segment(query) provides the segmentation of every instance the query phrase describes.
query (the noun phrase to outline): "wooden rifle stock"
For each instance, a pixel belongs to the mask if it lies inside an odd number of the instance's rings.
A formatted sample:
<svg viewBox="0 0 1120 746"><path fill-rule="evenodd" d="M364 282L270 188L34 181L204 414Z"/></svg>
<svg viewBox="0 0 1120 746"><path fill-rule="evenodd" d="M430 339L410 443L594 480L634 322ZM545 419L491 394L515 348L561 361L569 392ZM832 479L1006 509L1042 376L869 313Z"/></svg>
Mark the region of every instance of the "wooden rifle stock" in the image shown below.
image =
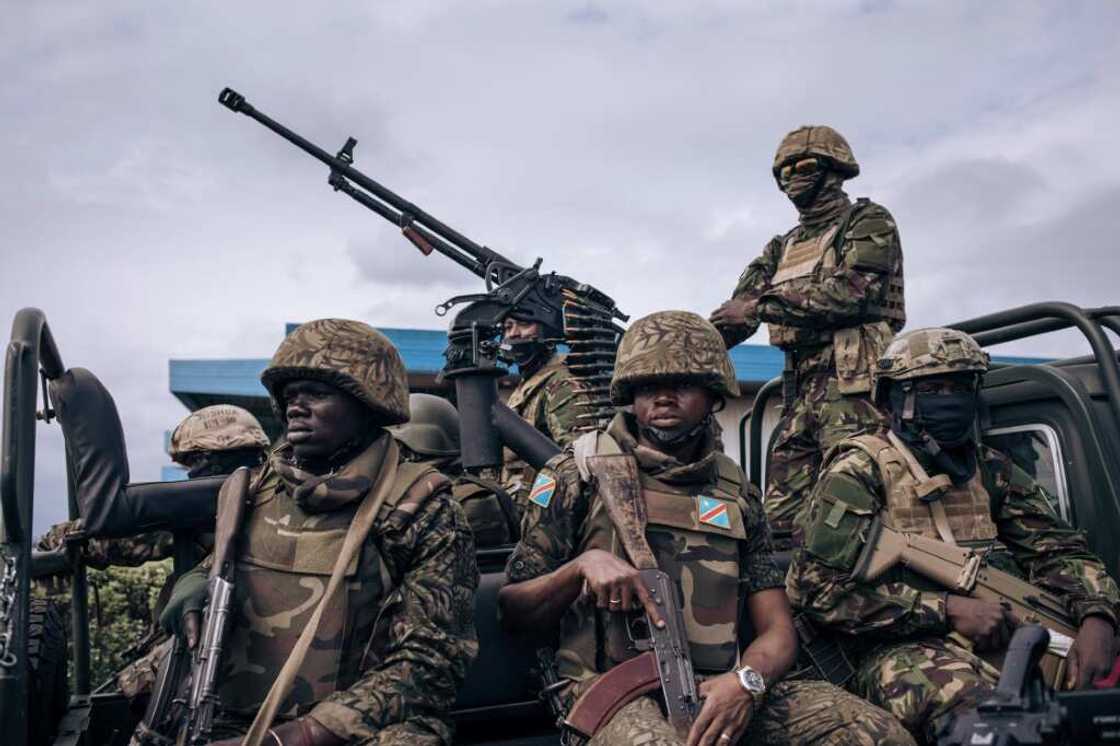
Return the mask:
<svg viewBox="0 0 1120 746"><path fill-rule="evenodd" d="M1039 588L1010 574L987 565L985 555L967 547L958 546L920 535L903 533L883 525L877 517L872 522L866 543L852 570L851 577L861 582L873 582L895 566L901 566L931 580L952 593L1000 603L1009 608L1022 624L1040 624L1050 632L1050 650L1043 658L1042 667L1048 682L1056 688L1060 686L1065 667L1065 656L1077 633L1076 623L1070 617L1062 600Z"/></svg>

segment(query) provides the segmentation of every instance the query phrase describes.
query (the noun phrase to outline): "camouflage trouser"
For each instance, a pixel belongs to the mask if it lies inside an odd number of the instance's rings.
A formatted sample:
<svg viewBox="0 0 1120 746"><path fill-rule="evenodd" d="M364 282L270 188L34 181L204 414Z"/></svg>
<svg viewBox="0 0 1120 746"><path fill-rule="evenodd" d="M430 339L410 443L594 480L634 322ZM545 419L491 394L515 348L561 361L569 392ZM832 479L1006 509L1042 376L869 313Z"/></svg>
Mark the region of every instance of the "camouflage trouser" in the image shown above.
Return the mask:
<svg viewBox="0 0 1120 746"><path fill-rule="evenodd" d="M356 746L445 746L447 742L427 728L410 722L394 724L381 730L371 739L346 741ZM211 740L216 741L244 736L251 726L251 721L218 720L214 724ZM142 738L138 732L133 734L129 746L156 746L153 742ZM266 738L263 743L268 746L272 739Z"/></svg>
<svg viewBox="0 0 1120 746"><path fill-rule="evenodd" d="M998 680L998 670L966 649L945 638L928 638L922 640L886 645L875 649L861 660L853 685L856 692L894 714L917 739L925 738L928 743L936 742L933 736L943 715L972 707L989 696Z"/></svg>
<svg viewBox="0 0 1120 746"><path fill-rule="evenodd" d="M855 696L826 682L797 680L778 682L767 695L763 708L754 714L740 743L767 746L814 744L825 746L912 746L914 741L895 719L882 710ZM670 725L653 698L645 695L626 705L591 740L587 746L684 746L685 742Z"/></svg>
<svg viewBox="0 0 1120 746"><path fill-rule="evenodd" d="M839 393L834 369L817 370L800 376L798 395L790 409L782 414L767 464L767 487L764 503L766 514L773 528L779 531L792 530L808 500L809 493L816 480L825 451L843 439L862 431L875 429L881 421L881 416L864 394L844 395Z"/></svg>

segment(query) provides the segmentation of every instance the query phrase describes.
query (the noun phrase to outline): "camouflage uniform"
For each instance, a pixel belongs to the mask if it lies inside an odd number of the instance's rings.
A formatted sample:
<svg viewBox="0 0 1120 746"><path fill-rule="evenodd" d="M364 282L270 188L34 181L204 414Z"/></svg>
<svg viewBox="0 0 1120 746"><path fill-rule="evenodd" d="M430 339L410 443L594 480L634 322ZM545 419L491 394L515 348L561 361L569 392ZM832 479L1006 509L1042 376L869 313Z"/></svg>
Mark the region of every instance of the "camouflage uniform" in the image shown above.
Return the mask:
<svg viewBox="0 0 1120 746"><path fill-rule="evenodd" d="M805 158L817 157L839 175L834 190L818 195L813 215L783 236L775 236L740 276L732 297L758 300L755 319L727 341L736 343L754 334L761 322L769 323L770 343L786 351L787 385L792 385L768 461L765 509L774 529L791 530L815 479L824 451L847 436L880 425L877 411L868 403L869 367L905 322L902 251L898 231L891 214L883 207L863 198L851 204L838 181L858 175L859 168L846 141L829 127L802 127L786 136L776 154L773 168L776 178L781 167Z"/></svg>
<svg viewBox="0 0 1120 746"><path fill-rule="evenodd" d="M595 438L594 452L623 452L636 458L648 515L647 539L659 565L685 592L683 610L693 664L699 676L713 676L730 670L738 664L743 603L750 594L782 586L783 578L773 558L769 530L757 491L733 461L715 449L710 429L703 431L700 459L687 464L638 443L636 419L629 413L619 413L604 432L582 436L581 441L549 462L537 475L522 525L522 537L506 566L510 583L527 581L553 571L583 552L596 548L622 555L617 536L594 484L580 476L583 438ZM751 743L906 744L912 741L886 713L824 682L783 681L772 687L746 733ZM632 387L646 380L687 377L724 395L734 395L737 387L729 359L714 328L700 317L684 312L663 312L635 322L621 343L611 395L618 404L629 403ZM594 600L584 596L561 619L557 665L559 677L572 682L564 696L569 705L601 673L635 655L621 616L597 609ZM640 697L622 708L593 739L592 744L682 744L653 697ZM687 350L688 363L681 365L681 357L666 350Z"/></svg>
<svg viewBox="0 0 1120 746"><path fill-rule="evenodd" d="M412 415L409 423L388 428L403 447L404 457L411 461L427 463L452 479L452 496L463 508L474 535L476 547L506 546L517 539L517 512L511 497L501 486L490 480L463 472L460 460L459 416L454 406L444 398L428 394L413 393L409 398Z"/></svg>
<svg viewBox="0 0 1120 746"><path fill-rule="evenodd" d="M525 420L562 447L569 445L578 435L578 415L585 411L580 395L579 383L567 367L564 354L554 354L545 364L525 377L511 394L506 403ZM524 510L529 487L534 477L534 470L510 450L505 449L501 483L513 497L520 512Z"/></svg>
<svg viewBox="0 0 1120 746"><path fill-rule="evenodd" d="M896 567L873 584L854 581L849 575L863 547L871 520L878 515L890 528L936 538L946 530L958 544L990 546L997 539L1007 548L989 555L989 562L1067 600L1070 615L1078 625L1087 615L1099 615L1116 624L1120 610L1120 591L1098 558L1089 551L1084 535L1060 520L1043 488L1002 453L983 446L976 447L977 470L965 484L943 487L936 501L944 508L944 519L916 496L923 477L938 476L927 456L885 431L849 438L829 453L810 502L804 548L796 552L787 579L787 590L794 605L843 641L859 662L853 686L857 692L894 713L914 733L932 739L942 715L973 706L992 691L999 671L971 652L969 642L949 629L945 589L910 571ZM968 336L946 330L918 330L896 338L879 365L900 378L917 373L926 375L987 368L986 355L968 339L971 364L955 351L938 360L950 344ZM899 370L899 352L919 348L926 350L908 370ZM909 465L912 457L921 469Z"/></svg>
<svg viewBox="0 0 1120 746"><path fill-rule="evenodd" d="M406 744L448 744L453 736L446 714L478 648L473 623L473 593L479 579L470 531L461 507L450 497L448 479L429 467L404 462L392 436L380 435L352 460L321 477L305 472L293 459L291 447L282 442L254 473L249 490L250 505L238 544L233 614L217 683L222 706L214 737L244 734L320 600L353 517L390 457L399 463L393 488L349 569L345 590L333 596L294 683L279 710L281 720L307 714L347 743ZM395 347L382 335L361 322L329 319L305 323L286 338L261 377L281 413L285 410L280 393L288 381L318 379L348 392L375 412L384 424L400 424L409 418L405 371Z"/></svg>

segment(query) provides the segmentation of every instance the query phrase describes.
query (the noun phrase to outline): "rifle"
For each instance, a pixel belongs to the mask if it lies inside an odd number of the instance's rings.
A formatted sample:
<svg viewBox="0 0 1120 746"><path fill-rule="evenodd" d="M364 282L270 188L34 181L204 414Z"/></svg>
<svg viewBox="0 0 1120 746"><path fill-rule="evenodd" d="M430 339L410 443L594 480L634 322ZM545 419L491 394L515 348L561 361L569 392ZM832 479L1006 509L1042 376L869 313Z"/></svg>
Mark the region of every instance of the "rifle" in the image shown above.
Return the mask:
<svg viewBox="0 0 1120 746"><path fill-rule="evenodd" d="M971 746L975 744L990 746L1091 746L1120 742L1120 689L1103 689L1056 693L1044 683L1039 663L1050 644L1049 632L1041 625L1027 625L1016 630L1009 645L999 682L991 698L983 702L974 710L963 713L944 725L938 734L938 746Z"/></svg>
<svg viewBox="0 0 1120 746"><path fill-rule="evenodd" d="M636 459L626 454L603 454L586 457L586 467L597 481L599 494L628 556L638 570L644 586L662 613L666 625L659 629L647 615L639 615L628 620L627 633L640 654L602 673L577 699L564 722L565 727L588 740L623 706L639 696L660 688L664 699L667 719L682 737L687 734L700 708L700 702L683 615L681 590L667 574L657 568L656 560L645 536L646 514Z"/></svg>
<svg viewBox="0 0 1120 746"><path fill-rule="evenodd" d="M460 368L479 367L480 359L491 351L479 348L500 335L501 323L515 308L552 328L563 330L563 340L570 349L567 361L572 373L583 382L586 411L579 416L584 430L605 426L614 414L609 397L609 384L620 329L613 320L628 320L609 296L592 286L558 274L540 272L541 259L525 268L499 253L472 240L353 167L356 139L350 136L340 150L333 155L254 108L237 92L227 87L219 94L219 102L234 112L245 114L329 167L328 184L400 228L404 237L426 256L437 251L484 280L486 293L457 296L435 307L437 315L442 316L459 303L472 303L473 313L456 317L447 353L449 374Z"/></svg>
<svg viewBox="0 0 1120 746"><path fill-rule="evenodd" d="M231 611L236 563L236 540L246 508L246 499L249 487L250 471L245 467L239 467L228 479L219 495L213 558L208 583L208 597L200 637L196 646L191 668L191 689L187 704L188 711L185 726L180 729L178 743L199 746L210 742L214 717L219 705L216 682L219 663Z"/></svg>
<svg viewBox="0 0 1120 746"><path fill-rule="evenodd" d="M1041 625L1047 629L1049 648L1041 663L1048 682L1060 687L1065 668L1065 658L1077 634L1076 623L1070 617L1062 600L1012 575L989 566L986 561L987 553L914 534L906 534L884 526L877 517L872 522L866 543L850 575L860 582L872 582L897 565L901 565L955 593L1004 604L1024 623Z"/></svg>

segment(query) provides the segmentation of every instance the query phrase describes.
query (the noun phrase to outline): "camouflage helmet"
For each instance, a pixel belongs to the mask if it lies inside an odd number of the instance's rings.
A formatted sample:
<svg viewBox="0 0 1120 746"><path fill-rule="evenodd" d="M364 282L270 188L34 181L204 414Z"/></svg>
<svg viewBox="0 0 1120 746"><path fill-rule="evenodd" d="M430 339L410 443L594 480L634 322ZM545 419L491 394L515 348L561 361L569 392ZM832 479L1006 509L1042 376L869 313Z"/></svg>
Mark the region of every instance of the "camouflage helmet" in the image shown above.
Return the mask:
<svg viewBox="0 0 1120 746"><path fill-rule="evenodd" d="M736 376L722 337L711 323L695 313L683 311L661 311L636 320L625 333L620 343L610 390L612 401L619 405L632 404L634 387L662 379L680 379L691 380L722 396L737 397L739 392Z"/></svg>
<svg viewBox="0 0 1120 746"><path fill-rule="evenodd" d="M168 453L173 460L179 462L185 455L201 452L228 451L253 448L262 449L269 447L270 442L257 419L248 411L240 407L226 404L203 407L189 415L172 431Z"/></svg>
<svg viewBox="0 0 1120 746"><path fill-rule="evenodd" d="M413 452L426 456L443 457L458 456L460 452L459 427L459 416L455 407L445 398L429 394L413 393L409 398L411 417L407 423L388 428L393 435Z"/></svg>
<svg viewBox="0 0 1120 746"><path fill-rule="evenodd" d="M847 179L859 175L860 169L845 138L832 128L827 126L802 126L787 134L780 143L773 162L773 174L777 179L781 167L794 160L815 156L826 160Z"/></svg>
<svg viewBox="0 0 1120 746"><path fill-rule="evenodd" d="M359 321L339 319L321 319L301 324L286 337L261 375L262 382L269 391L283 418L282 388L292 380L308 379L317 380L333 385L354 396L380 417L383 424L390 425L403 423L409 420L408 387L405 368L397 349L382 333Z"/></svg>
<svg viewBox="0 0 1120 746"><path fill-rule="evenodd" d="M903 381L932 376L966 372L982 374L988 370L990 362L989 354L984 352L972 337L963 332L946 328L927 328L909 331L894 338L878 361L872 376L872 400L878 403L885 394L888 381Z"/></svg>

